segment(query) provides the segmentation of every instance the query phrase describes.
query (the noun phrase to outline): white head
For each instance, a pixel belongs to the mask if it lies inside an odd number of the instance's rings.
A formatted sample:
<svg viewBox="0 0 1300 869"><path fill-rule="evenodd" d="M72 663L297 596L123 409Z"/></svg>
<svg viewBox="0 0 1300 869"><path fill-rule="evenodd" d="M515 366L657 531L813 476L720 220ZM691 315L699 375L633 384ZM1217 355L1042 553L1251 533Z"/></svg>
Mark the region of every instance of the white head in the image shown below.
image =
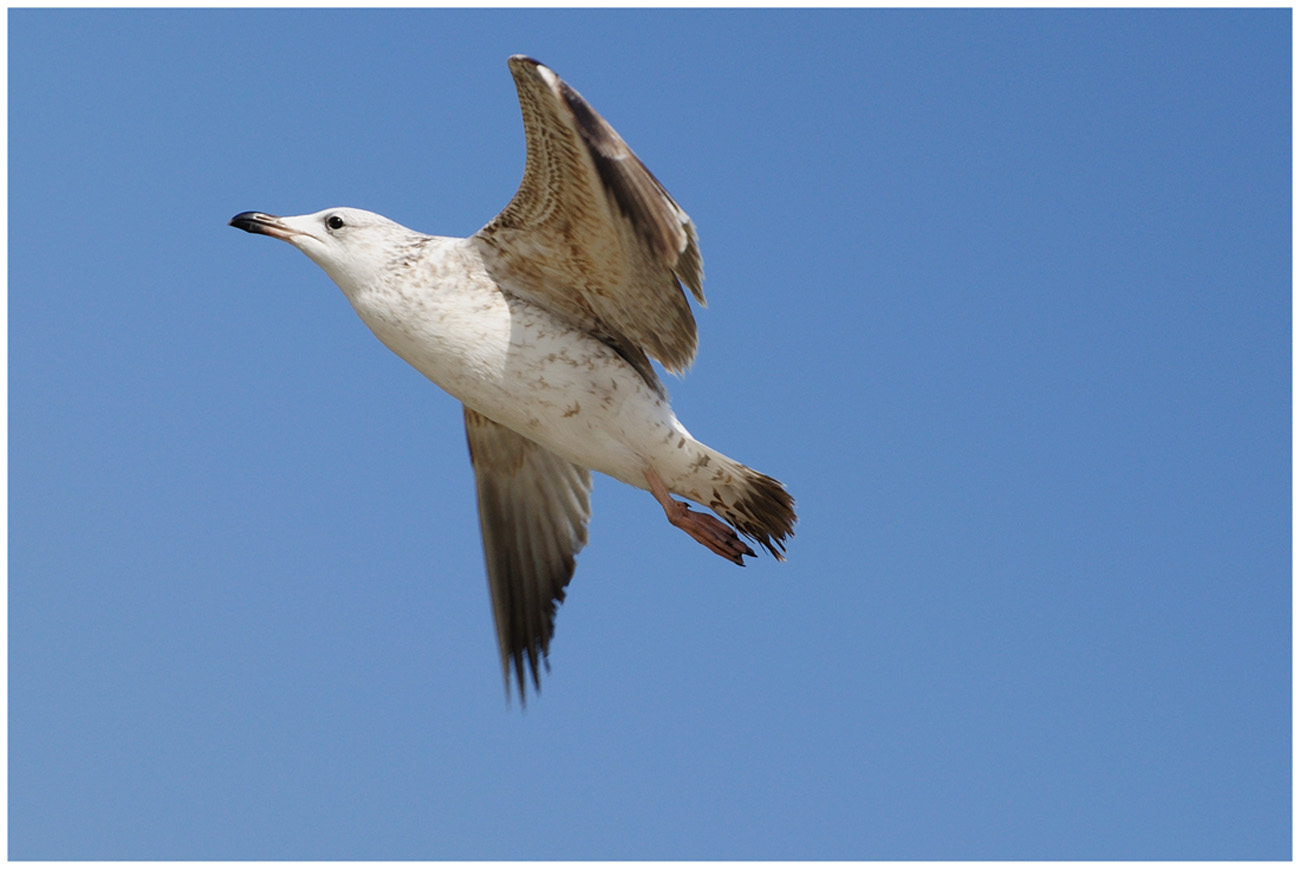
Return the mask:
<svg viewBox="0 0 1300 869"><path fill-rule="evenodd" d="M307 215L282 217L256 212L244 212L231 219L230 225L251 233L263 234L286 241L303 252L316 263L349 295L373 280L411 245L425 237L380 215L359 209L343 207L330 209Z"/></svg>

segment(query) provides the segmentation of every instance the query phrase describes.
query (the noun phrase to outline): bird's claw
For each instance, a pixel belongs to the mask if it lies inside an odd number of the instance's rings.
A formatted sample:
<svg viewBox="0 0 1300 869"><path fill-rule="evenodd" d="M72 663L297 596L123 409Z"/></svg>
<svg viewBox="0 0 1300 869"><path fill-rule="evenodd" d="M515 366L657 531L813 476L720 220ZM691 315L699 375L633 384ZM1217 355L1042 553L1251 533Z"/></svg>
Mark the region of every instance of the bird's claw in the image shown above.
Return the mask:
<svg viewBox="0 0 1300 869"><path fill-rule="evenodd" d="M692 510L685 503L675 502L677 509L672 511L675 515L670 517L672 524L688 533L691 537L722 557L740 566L744 566L743 556L755 557L756 553L742 541L733 528L720 520L710 515Z"/></svg>

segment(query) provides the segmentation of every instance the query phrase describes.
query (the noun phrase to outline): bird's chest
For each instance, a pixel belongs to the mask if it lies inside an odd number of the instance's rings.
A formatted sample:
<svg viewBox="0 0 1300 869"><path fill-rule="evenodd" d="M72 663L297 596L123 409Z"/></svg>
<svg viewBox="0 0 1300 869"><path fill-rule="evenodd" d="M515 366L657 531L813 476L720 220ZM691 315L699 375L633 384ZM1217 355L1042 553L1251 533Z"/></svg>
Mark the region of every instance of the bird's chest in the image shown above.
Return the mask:
<svg viewBox="0 0 1300 869"><path fill-rule="evenodd" d="M512 327L508 306L499 292L464 281L450 282L431 275L428 281L408 281L400 283L377 283L349 296L354 308L363 321L387 347L437 384L458 397L460 392L500 369L508 352Z"/></svg>
<svg viewBox="0 0 1300 869"><path fill-rule="evenodd" d="M359 315L387 347L445 390L469 406L517 430L550 425L551 418L572 419L585 407L610 407L637 390L639 377L614 351L600 341L527 302L501 293L493 284L464 282L455 286L433 286L429 291L413 293L401 288L378 286L356 295L352 301Z"/></svg>
<svg viewBox="0 0 1300 869"><path fill-rule="evenodd" d="M461 289L414 298L382 292L358 295L353 302L359 314L386 346L463 404L577 464L638 484L643 455L678 429L666 401L648 387L635 369L603 342L538 307L492 288Z"/></svg>

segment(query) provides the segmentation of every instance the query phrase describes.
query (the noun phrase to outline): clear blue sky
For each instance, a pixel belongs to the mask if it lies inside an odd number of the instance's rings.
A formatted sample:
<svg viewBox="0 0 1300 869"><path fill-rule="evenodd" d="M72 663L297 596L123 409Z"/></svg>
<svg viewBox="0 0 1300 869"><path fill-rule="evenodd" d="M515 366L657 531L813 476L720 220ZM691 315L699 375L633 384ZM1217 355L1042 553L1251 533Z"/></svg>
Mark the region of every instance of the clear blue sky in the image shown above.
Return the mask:
<svg viewBox="0 0 1300 869"><path fill-rule="evenodd" d="M1291 844L1290 325L1290 11L648 11L10 11L10 312L9 837L14 858L1288 858ZM367 208L429 233L468 235L509 201L523 168L522 126L505 58L520 51L549 63L614 124L698 223L707 276L699 361L671 390L682 421L707 442L786 482L801 514L787 562L734 567L670 528L650 495L598 478L590 540L562 608L543 691L522 711L503 697L459 406L375 341L322 271L290 247L225 226L241 210L296 214L341 204Z"/></svg>

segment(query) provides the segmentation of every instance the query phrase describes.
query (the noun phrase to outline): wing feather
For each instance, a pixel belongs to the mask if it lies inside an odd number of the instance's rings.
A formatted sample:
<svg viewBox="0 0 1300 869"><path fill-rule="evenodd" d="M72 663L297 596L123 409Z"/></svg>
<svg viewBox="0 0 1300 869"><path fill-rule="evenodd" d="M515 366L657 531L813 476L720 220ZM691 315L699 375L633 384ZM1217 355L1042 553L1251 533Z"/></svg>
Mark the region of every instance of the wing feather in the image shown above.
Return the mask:
<svg viewBox="0 0 1300 869"><path fill-rule="evenodd" d="M524 176L517 192L506 208L474 237L494 278L504 287L539 304L614 345L644 375L654 376L644 357L657 358L669 371L680 372L690 365L697 349L697 329L683 285L704 305L702 263L694 223L610 125L575 90L539 62L518 55L508 61L519 95L527 148Z"/></svg>
<svg viewBox="0 0 1300 869"><path fill-rule="evenodd" d="M591 473L563 459L530 440L465 407L465 422L471 460L474 468L480 520L491 599L507 691L513 670L522 702L526 699L525 662L535 688L540 687L539 670L546 662L556 611L575 569L575 555L586 544Z"/></svg>

